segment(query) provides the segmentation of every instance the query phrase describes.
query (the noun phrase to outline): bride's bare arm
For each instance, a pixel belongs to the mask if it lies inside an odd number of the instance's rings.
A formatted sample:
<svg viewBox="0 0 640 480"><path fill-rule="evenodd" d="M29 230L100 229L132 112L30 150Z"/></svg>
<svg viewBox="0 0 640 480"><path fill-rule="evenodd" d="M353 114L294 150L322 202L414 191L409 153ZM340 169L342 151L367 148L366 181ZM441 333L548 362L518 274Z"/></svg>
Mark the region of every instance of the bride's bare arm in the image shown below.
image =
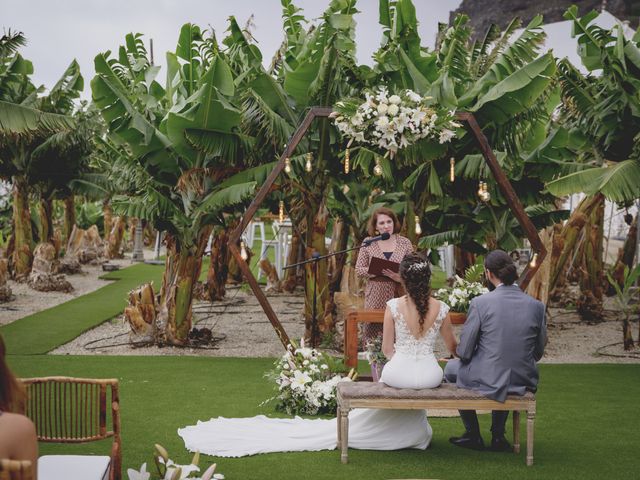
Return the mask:
<svg viewBox="0 0 640 480"><path fill-rule="evenodd" d="M389 360L392 358L395 352L394 343L395 345L395 330L393 318L390 309L387 305L384 316L383 333L382 351Z"/></svg>
<svg viewBox="0 0 640 480"><path fill-rule="evenodd" d="M450 315L448 313L441 326L440 332L442 336L446 346L450 353L454 356L456 355L457 342L454 334L450 319Z"/></svg>

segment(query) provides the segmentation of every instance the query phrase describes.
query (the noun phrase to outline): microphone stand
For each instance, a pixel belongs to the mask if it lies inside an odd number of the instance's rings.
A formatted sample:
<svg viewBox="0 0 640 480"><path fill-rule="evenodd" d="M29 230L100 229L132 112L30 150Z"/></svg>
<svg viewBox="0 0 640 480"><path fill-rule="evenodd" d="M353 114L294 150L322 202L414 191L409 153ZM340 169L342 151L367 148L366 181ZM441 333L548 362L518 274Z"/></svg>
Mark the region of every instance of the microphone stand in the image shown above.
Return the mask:
<svg viewBox="0 0 640 480"><path fill-rule="evenodd" d="M316 296L317 274L317 266L319 261L325 259L342 254L347 253L354 250L358 250L365 247L369 247L374 242L370 241L370 242L336 252L332 252L325 255L320 255L316 252L312 253L312 258L290 265L284 266L283 269L284 270L312 263L313 281L312 321L312 328L311 337L312 347L316 348L317 328L317 301Z"/></svg>

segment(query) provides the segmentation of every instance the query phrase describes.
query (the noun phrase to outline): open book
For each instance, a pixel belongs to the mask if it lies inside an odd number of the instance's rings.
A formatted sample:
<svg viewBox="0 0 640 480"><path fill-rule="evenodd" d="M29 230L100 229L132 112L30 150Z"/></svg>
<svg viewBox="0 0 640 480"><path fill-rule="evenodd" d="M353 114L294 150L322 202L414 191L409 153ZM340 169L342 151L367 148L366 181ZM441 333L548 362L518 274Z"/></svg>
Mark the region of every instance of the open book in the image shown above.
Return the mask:
<svg viewBox="0 0 640 480"><path fill-rule="evenodd" d="M370 274L378 276L382 276L383 275L382 271L386 269L390 270L397 273L399 270L399 263L384 259L376 257L372 257L370 260L368 272Z"/></svg>

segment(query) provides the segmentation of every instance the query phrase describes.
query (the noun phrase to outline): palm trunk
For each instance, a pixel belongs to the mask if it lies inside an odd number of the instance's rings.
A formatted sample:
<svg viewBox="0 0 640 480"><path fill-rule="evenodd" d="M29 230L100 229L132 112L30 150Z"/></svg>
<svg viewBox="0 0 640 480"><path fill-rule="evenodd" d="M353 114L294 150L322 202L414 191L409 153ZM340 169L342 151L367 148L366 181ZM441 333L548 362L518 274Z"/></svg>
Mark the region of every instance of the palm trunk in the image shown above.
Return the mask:
<svg viewBox="0 0 640 480"><path fill-rule="evenodd" d="M205 227L199 233L194 246L188 248L171 236L167 236L167 256L160 295L158 319L158 339L161 344L178 345L186 345L192 322L192 310L193 288L199 277L202 265L202 257L212 227Z"/></svg>
<svg viewBox="0 0 640 480"><path fill-rule="evenodd" d="M624 284L624 274L625 266L631 270L633 267L633 262L635 254L637 238L638 220L638 216L637 214L630 226L628 233L623 246L619 251L617 260L611 272L612 276L621 289ZM609 294L613 295L615 294L615 290L611 287Z"/></svg>
<svg viewBox="0 0 640 480"><path fill-rule="evenodd" d="M25 178L21 176L14 176L12 180L13 182L13 219L14 233L13 231L14 242L12 260L12 265L13 275L16 280L25 280L28 276L31 270L33 259L32 247L33 239L31 225L31 217L29 208L27 188L27 183Z"/></svg>
<svg viewBox="0 0 640 480"><path fill-rule="evenodd" d="M40 226L38 234L40 243L49 243L54 244L53 239L53 204L52 199L41 195L39 202L39 208Z"/></svg>
<svg viewBox="0 0 640 480"><path fill-rule="evenodd" d="M332 325L327 324L328 320L325 316L324 311L325 305L329 295L327 271L327 261L309 262L305 267L305 338L309 339L312 345L316 345L323 334L331 329ZM328 220L328 211L322 199L318 204L307 210L307 225L313 226L307 230L307 247L305 253L305 258L311 258L315 254L326 255L325 238Z"/></svg>
<svg viewBox="0 0 640 480"><path fill-rule="evenodd" d="M460 247L455 246L454 250L455 268L455 273L463 278L467 269L475 264L476 259L475 254L467 251Z"/></svg>
<svg viewBox="0 0 640 480"><path fill-rule="evenodd" d="M206 289L209 299L213 301L224 299L226 292L226 286L229 270L229 266L230 252L228 248L229 236L228 232L234 229L235 224L227 229L222 229L214 235L210 258L210 264L207 276Z"/></svg>
<svg viewBox="0 0 640 480"><path fill-rule="evenodd" d="M70 237L72 231L76 224L76 216L74 195L70 194L69 196L64 199L64 217L63 230L64 242L66 243Z"/></svg>
<svg viewBox="0 0 640 480"><path fill-rule="evenodd" d="M347 253L330 257L328 270L329 286L329 290L332 294L340 290L340 286L343 272L347 257ZM333 252L341 251L346 249L348 244L350 227L344 220L339 219L334 222L330 250Z"/></svg>
<svg viewBox="0 0 640 480"><path fill-rule="evenodd" d="M595 203L585 230L584 253L581 261L580 282L581 295L577 302L577 308L581 317L586 320L601 320L603 308L603 290L604 280L602 255L604 230L604 214L605 200L603 195L599 194L595 196Z"/></svg>
<svg viewBox="0 0 640 480"><path fill-rule="evenodd" d="M121 216L118 216L113 223L109 236L106 243L105 256L109 259L118 258L122 258L120 251L126 225L125 217Z"/></svg>
<svg viewBox="0 0 640 480"><path fill-rule="evenodd" d="M416 232L415 210L413 202L409 201L407 203L404 221L402 223L403 225L401 234L410 240L413 245L417 245L418 236Z"/></svg>
<svg viewBox="0 0 640 480"><path fill-rule="evenodd" d="M626 351L630 350L634 348L634 341L632 335L631 324L630 324L628 315L627 314L623 320L623 342L624 350Z"/></svg>
<svg viewBox="0 0 640 480"><path fill-rule="evenodd" d="M575 248L583 228L588 223L588 218L598 202L596 197L585 197L572 214L563 228L562 232L557 239L558 244L561 245L561 251L556 263L552 265L552 270L549 283L549 290L553 291L560 281L561 274L565 272L565 267Z"/></svg>
<svg viewBox="0 0 640 480"><path fill-rule="evenodd" d="M103 239L108 240L112 228L113 216L113 211L111 205L110 198L106 198L103 202Z"/></svg>

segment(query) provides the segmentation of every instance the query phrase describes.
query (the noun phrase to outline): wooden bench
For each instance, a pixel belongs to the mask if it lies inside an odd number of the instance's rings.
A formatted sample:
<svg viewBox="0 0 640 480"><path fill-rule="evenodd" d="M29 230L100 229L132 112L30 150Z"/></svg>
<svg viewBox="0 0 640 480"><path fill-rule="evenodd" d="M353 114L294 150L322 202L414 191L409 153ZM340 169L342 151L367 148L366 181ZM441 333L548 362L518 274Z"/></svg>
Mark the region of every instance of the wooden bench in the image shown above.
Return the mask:
<svg viewBox="0 0 640 480"><path fill-rule="evenodd" d="M344 347L345 365L352 368L357 367L358 343L359 345L358 332L358 323L383 323L384 317L384 310L379 310L369 309L367 310L356 310L349 313L346 320L344 340Z"/></svg>
<svg viewBox="0 0 640 480"><path fill-rule="evenodd" d="M348 415L350 410L357 408L398 409L427 409L476 410L504 410L513 412L513 449L515 453L520 453L520 412L525 411L527 415L527 445L526 464L530 467L533 463L533 446L534 424L536 409L536 402L534 393L527 393L522 396L510 395L504 403L498 402L490 399L470 390L462 389L450 384L443 384L439 387L434 389L400 389L389 387L380 382L340 382L337 387L337 425L338 445L340 449L342 463L348 463L348 432L349 424Z"/></svg>

